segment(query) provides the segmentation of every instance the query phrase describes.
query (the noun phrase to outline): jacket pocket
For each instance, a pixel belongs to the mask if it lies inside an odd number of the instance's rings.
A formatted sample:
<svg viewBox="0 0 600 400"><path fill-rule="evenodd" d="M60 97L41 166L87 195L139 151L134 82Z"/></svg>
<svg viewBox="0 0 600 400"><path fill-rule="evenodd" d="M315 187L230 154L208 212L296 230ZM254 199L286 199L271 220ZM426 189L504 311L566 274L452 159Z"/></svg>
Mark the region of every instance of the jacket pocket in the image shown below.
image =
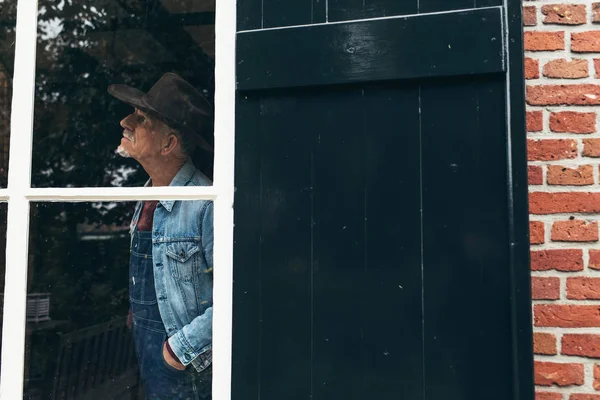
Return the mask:
<svg viewBox="0 0 600 400"><path fill-rule="evenodd" d="M200 254L200 247L197 242L187 241L183 241L179 242L172 242L167 245L166 253L170 271L176 280L187 282L192 281L197 267L197 258Z"/></svg>

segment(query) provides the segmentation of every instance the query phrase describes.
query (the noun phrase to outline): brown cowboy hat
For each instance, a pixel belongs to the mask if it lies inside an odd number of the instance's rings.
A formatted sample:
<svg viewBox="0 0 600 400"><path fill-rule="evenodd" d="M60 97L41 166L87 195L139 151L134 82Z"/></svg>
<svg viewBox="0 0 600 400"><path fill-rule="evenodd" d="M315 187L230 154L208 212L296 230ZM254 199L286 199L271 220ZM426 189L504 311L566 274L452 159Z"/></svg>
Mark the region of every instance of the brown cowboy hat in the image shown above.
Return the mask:
<svg viewBox="0 0 600 400"><path fill-rule="evenodd" d="M213 111L212 107L206 98L185 80L175 73L165 73L147 93L127 85L121 84L113 84L108 87L108 92L116 98L160 120L169 126L178 130L184 134L193 136L198 146L208 151L213 151L212 143L213 127Z"/></svg>

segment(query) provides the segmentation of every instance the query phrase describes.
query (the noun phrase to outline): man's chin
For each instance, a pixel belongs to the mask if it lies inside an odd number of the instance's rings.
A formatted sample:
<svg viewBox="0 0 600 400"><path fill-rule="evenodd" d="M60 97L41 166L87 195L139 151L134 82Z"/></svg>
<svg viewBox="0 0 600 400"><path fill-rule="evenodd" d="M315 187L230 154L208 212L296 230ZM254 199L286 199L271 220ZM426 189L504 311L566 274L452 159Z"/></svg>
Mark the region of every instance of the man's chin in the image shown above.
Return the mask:
<svg viewBox="0 0 600 400"><path fill-rule="evenodd" d="M116 150L116 153L122 157L127 158L131 158L131 156L128 151L123 148L123 146L119 145Z"/></svg>

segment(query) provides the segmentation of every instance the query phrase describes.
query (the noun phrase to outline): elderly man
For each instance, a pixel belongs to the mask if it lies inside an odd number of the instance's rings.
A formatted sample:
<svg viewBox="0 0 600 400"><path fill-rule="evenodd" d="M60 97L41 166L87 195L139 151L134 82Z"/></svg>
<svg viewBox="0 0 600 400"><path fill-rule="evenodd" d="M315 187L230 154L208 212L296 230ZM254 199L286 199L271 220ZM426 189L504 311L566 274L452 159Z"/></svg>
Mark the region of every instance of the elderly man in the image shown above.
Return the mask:
<svg viewBox="0 0 600 400"><path fill-rule="evenodd" d="M212 351L213 245L213 205L211 201L163 201L143 201L137 204L131 224L131 248L129 282L130 304L130 318L141 377L147 399L210 399ZM212 134L212 109L209 102L188 83L176 74L167 73L146 93L125 85L112 85L107 89L112 96L134 107L134 112L122 119L123 136L117 150L120 155L134 158L151 177L146 185L159 186L198 186L211 185L211 180L195 167L191 157L197 146L210 149L209 141Z"/></svg>

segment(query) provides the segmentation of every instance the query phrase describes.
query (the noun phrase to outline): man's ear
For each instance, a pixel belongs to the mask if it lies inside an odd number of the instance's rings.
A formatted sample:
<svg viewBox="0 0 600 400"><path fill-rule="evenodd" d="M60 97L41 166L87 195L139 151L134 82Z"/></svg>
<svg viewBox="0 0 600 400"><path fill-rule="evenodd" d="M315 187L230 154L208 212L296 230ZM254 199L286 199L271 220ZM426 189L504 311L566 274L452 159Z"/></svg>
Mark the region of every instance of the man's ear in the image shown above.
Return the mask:
<svg viewBox="0 0 600 400"><path fill-rule="evenodd" d="M175 149L179 142L179 138L174 134L173 133L169 133L163 142L163 147L161 151L162 156L163 155L167 155Z"/></svg>

